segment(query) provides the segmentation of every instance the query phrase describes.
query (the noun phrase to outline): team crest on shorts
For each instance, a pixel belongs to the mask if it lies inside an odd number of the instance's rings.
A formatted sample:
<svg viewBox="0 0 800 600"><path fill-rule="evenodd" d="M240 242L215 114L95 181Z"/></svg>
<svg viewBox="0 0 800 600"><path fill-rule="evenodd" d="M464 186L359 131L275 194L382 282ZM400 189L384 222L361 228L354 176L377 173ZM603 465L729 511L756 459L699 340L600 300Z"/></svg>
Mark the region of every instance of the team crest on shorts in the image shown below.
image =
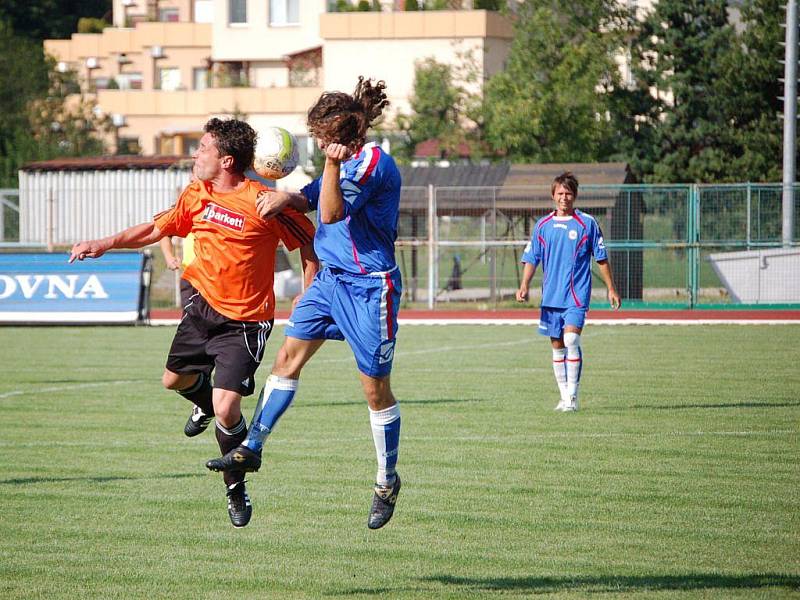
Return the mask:
<svg viewBox="0 0 800 600"><path fill-rule="evenodd" d="M395 341L394 340L386 342L381 345L380 349L379 364L384 364L392 361L393 359L395 345Z"/></svg>

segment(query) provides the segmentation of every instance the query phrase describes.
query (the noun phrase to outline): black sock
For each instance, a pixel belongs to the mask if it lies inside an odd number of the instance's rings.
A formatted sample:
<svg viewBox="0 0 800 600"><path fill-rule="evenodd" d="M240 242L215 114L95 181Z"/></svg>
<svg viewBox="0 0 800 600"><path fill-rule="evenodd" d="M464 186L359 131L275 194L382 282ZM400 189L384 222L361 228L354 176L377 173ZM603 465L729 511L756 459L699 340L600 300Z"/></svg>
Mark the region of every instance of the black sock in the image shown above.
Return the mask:
<svg viewBox="0 0 800 600"><path fill-rule="evenodd" d="M211 385L209 376L202 372L199 372L197 382L189 388L182 390L178 390L178 393L190 401L202 410L207 416L214 416L214 411L212 398L213 390Z"/></svg>
<svg viewBox="0 0 800 600"><path fill-rule="evenodd" d="M216 436L221 453L223 456L243 443L247 434L247 426L244 417L241 417L239 423L230 429L226 429L217 422L215 430ZM243 481L246 474L242 471L223 471L223 478L227 486Z"/></svg>

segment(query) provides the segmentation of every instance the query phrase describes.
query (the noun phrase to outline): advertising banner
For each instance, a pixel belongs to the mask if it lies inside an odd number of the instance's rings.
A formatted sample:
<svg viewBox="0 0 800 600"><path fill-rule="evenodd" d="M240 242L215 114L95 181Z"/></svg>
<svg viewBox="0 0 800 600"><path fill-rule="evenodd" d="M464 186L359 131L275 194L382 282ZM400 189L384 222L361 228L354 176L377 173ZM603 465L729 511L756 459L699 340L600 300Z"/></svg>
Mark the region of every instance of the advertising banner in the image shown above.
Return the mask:
<svg viewBox="0 0 800 600"><path fill-rule="evenodd" d="M143 271L146 256L137 252L108 253L97 260L89 259L69 265L67 253L18 253L0 254L0 322L49 323L135 323L141 318L145 296L143 288Z"/></svg>

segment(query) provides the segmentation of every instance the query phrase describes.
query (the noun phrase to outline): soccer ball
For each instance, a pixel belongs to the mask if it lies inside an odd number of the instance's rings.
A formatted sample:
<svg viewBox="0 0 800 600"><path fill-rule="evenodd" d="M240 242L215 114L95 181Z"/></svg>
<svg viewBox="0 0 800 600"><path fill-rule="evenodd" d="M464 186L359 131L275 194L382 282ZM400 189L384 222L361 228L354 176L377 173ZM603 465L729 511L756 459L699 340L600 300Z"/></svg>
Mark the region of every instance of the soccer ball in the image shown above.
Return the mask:
<svg viewBox="0 0 800 600"><path fill-rule="evenodd" d="M297 141L293 135L285 129L280 127L270 127L259 133L258 144L253 167L257 174L267 179L279 179L288 175L295 169L299 162L298 145Z"/></svg>

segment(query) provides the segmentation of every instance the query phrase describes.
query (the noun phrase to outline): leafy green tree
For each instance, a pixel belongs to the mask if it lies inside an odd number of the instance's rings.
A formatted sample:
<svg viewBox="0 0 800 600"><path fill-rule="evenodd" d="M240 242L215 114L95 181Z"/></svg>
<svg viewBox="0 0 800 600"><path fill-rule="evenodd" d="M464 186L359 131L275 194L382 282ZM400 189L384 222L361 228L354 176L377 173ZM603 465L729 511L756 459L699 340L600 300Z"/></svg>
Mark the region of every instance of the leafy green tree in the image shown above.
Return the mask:
<svg viewBox="0 0 800 600"><path fill-rule="evenodd" d="M784 39L785 2L781 0L746 0L741 7L742 32L732 51L725 58L722 65L722 78L716 83L725 114L729 117L733 138L733 155L729 158L727 178L735 181L772 182L782 181L781 153L782 149L783 121L777 117L783 110L783 87L780 81L783 77Z"/></svg>
<svg viewBox="0 0 800 600"><path fill-rule="evenodd" d="M82 17L90 17L103 18L110 22L111 14L112 0L1 0L0 5L0 21L9 22L18 35L36 40L67 38L77 30L78 20Z"/></svg>
<svg viewBox="0 0 800 600"><path fill-rule="evenodd" d="M17 185L17 170L26 162L64 156L76 156L98 154L103 152L102 137L109 132L108 116L97 115L94 102L75 92L80 89L74 72L61 73L55 67L55 61L44 56L41 44L15 35L10 25L0 22L0 187L13 187Z"/></svg>
<svg viewBox="0 0 800 600"><path fill-rule="evenodd" d="M9 23L0 21L0 187L7 187L15 184L17 168L26 155L19 144L25 143L28 126L27 108L30 103L47 93L47 68L42 49L41 44L16 35Z"/></svg>
<svg viewBox="0 0 800 600"><path fill-rule="evenodd" d="M637 117L644 127L653 128L652 146L642 148L636 162L646 181L667 183L724 181L730 178L730 161L735 142L729 109L720 87L729 57L736 41L734 29L728 20L727 0L660 0L642 24L632 49L632 69L640 91L649 93L650 109Z"/></svg>
<svg viewBox="0 0 800 600"><path fill-rule="evenodd" d="M486 85L484 108L485 138L498 153L505 153L512 161L529 162L597 161L606 159L618 152L618 136L612 117L626 99L619 70L615 60L633 26L632 14L615 0L522 0L516 8L515 32L505 70L494 75Z"/></svg>
<svg viewBox="0 0 800 600"><path fill-rule="evenodd" d="M460 54L459 67L441 63L430 57L418 62L415 69L414 91L410 101L411 115L398 115L399 126L407 135L407 143L398 153L401 158L412 158L415 147L421 142L432 139L438 140L440 153L457 157L459 148L464 144L469 145L473 157L480 156L480 129L479 125L480 99L478 95L469 91L469 86L475 84L476 70L472 56L468 54Z"/></svg>

